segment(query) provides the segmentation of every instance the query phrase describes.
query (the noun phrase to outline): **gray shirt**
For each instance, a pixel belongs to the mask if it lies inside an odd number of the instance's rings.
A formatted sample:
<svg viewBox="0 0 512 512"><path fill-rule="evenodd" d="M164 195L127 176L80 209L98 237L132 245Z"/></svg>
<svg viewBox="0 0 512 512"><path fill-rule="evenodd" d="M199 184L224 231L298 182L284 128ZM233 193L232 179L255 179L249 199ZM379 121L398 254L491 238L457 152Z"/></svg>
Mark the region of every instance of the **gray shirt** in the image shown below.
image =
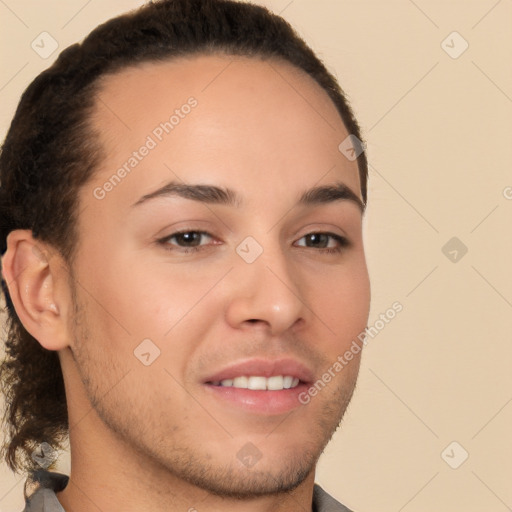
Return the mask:
<svg viewBox="0 0 512 512"><path fill-rule="evenodd" d="M23 512L65 512L57 498L56 493L63 490L68 483L69 477L63 474L40 469L32 473L27 480L25 484L24 495L26 504ZM321 487L315 484L313 495L313 503L312 512L352 512L341 504L324 491Z"/></svg>

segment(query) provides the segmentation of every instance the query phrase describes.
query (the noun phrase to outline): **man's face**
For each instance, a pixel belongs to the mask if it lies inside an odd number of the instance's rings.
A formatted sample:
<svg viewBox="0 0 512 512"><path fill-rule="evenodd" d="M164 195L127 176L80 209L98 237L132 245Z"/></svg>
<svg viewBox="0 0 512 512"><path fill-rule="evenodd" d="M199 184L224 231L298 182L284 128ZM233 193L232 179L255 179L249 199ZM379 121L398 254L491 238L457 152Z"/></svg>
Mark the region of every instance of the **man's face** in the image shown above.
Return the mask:
<svg viewBox="0 0 512 512"><path fill-rule="evenodd" d="M369 285L362 240L362 212L355 201L346 199L298 204L303 193L312 188L342 183L360 197L358 166L338 151L338 145L349 135L328 96L312 79L286 64L237 57L203 56L125 70L104 80L92 121L101 138L106 157L97 174L80 192L79 243L74 268L77 313L71 322L71 344L77 367L63 367L66 377L78 371L84 393L104 425L136 453L143 466L163 468L174 476L216 493L247 496L293 488L311 474L318 457L337 427L353 392L359 365L359 354L304 406L299 399L341 356L366 326L369 306ZM182 185L205 185L232 189L240 200L234 204L171 194L146 197L170 182ZM68 389L70 416L75 406ZM92 439L102 432L89 432Z"/></svg>

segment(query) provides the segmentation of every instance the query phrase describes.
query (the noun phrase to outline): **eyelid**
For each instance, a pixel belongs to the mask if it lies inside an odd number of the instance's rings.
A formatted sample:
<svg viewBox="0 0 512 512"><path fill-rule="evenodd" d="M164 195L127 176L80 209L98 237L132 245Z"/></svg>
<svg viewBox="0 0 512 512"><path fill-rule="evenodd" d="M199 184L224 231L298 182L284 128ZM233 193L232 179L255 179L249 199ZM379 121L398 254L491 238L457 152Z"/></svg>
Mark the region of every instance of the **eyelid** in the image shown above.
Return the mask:
<svg viewBox="0 0 512 512"><path fill-rule="evenodd" d="M301 240L310 235L316 234L317 235L324 235L332 239L337 241L340 245L344 246L348 246L350 243L349 239L346 236L335 233L324 231L311 231L298 238L298 240Z"/></svg>
<svg viewBox="0 0 512 512"><path fill-rule="evenodd" d="M210 248L215 245L220 245L217 243L209 244L187 247L171 244L168 241L172 238L181 234L192 233L196 233L202 236L206 236L213 240L217 237L206 231L198 229L183 228L157 240L158 244L165 246L165 250L171 251L184 254L196 253ZM312 249L322 254L328 253L333 254L340 254L352 245L351 241L345 236L333 232L311 229L296 240L297 241L314 234L319 235L324 235L337 242L336 247L322 247L318 248L301 245L297 246L306 249ZM173 248L171 250L169 246Z"/></svg>
<svg viewBox="0 0 512 512"><path fill-rule="evenodd" d="M301 238L309 234L316 233L323 233L328 234L339 237L349 239L349 235L347 234L346 230L342 229L339 225L330 223L314 222L306 225L296 232L293 238Z"/></svg>
<svg viewBox="0 0 512 512"><path fill-rule="evenodd" d="M203 236L209 237L209 238L213 239L217 238L215 236L208 232L203 230L197 229L192 228L192 229L188 228L190 229L181 229L177 231L175 231L168 235L163 237L160 237L157 241L157 242L164 243L170 239L174 237L182 234L191 233L197 233ZM203 247L205 246L201 246L199 247Z"/></svg>

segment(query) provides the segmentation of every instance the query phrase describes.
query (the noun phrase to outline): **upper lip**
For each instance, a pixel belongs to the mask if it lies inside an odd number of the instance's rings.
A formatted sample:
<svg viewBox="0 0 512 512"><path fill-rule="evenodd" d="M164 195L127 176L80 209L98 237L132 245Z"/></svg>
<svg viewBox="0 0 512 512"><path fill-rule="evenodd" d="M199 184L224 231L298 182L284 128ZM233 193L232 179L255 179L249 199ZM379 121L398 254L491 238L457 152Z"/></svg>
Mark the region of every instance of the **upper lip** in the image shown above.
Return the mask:
<svg viewBox="0 0 512 512"><path fill-rule="evenodd" d="M313 372L304 364L292 358L277 359L279 360L261 359L251 359L232 364L211 375L204 380L205 383L212 382L218 382L227 379L233 379L240 376L262 376L268 378L274 376L291 376L298 379L303 382L307 383L313 381Z"/></svg>

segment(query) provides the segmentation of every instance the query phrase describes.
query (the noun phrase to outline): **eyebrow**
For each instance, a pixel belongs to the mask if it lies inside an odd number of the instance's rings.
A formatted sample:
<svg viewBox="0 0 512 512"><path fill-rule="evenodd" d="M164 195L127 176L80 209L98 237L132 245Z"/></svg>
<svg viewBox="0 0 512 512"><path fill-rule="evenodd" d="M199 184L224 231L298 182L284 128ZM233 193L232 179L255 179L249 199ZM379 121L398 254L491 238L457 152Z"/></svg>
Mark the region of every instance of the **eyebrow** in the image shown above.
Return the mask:
<svg viewBox="0 0 512 512"><path fill-rule="evenodd" d="M209 204L224 205L239 208L243 202L242 198L233 190L228 188L211 185L179 183L175 181L171 181L160 188L143 196L132 205L132 207L140 205L156 198L165 197L179 197ZM348 186L341 182L334 183L336 184L315 187L305 191L301 195L297 204L301 206L310 206L333 203L339 201L349 201L357 204L362 213L366 205Z"/></svg>

